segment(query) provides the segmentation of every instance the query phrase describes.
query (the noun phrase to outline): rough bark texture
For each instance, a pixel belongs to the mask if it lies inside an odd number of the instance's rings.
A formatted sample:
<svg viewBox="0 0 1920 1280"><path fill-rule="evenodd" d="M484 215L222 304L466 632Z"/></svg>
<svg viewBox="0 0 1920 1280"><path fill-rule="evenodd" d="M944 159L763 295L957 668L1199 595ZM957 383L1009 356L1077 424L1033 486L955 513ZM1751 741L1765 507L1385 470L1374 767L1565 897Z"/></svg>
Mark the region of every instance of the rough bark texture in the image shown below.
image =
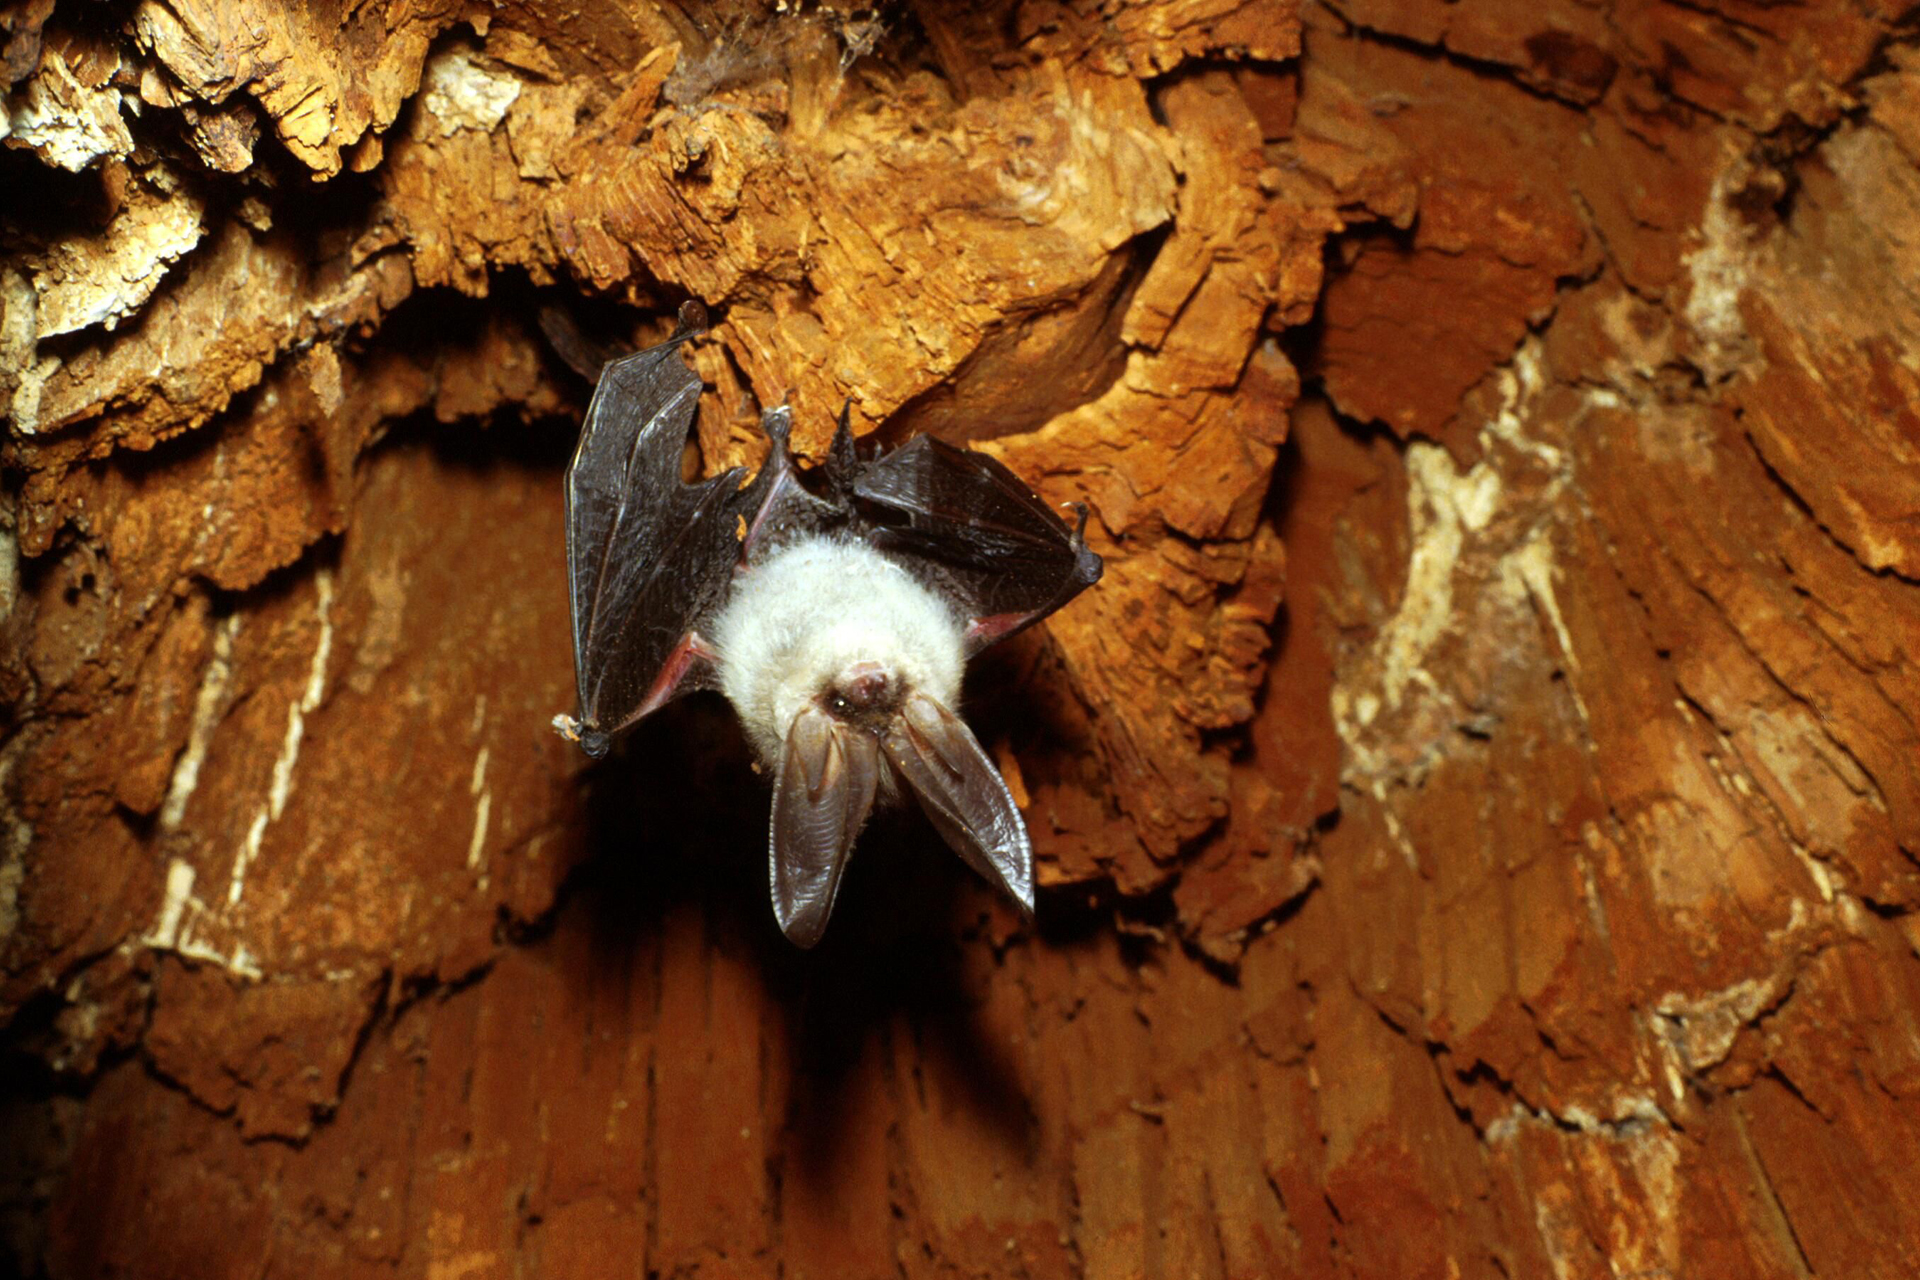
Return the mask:
<svg viewBox="0 0 1920 1280"><path fill-rule="evenodd" d="M1920 38L1893 0L1037 0L958 7L427 0L26 0L1 15L0 399L9 415L0 827L0 1267L47 1277L482 1276L1913 1276L1920 1254ZM925 430L992 449L1053 499L1089 501L1106 581L972 673L969 709L1029 816L1046 888L1028 929L906 817L869 833L824 946L802 955L779 940L765 902L764 795L723 704L679 703L594 769L545 727L572 700L558 481L586 390L542 337L542 314L612 347L657 337L688 295L713 311L697 466L752 460L758 406L791 398L801 449L818 451L837 407L894 438Z"/></svg>

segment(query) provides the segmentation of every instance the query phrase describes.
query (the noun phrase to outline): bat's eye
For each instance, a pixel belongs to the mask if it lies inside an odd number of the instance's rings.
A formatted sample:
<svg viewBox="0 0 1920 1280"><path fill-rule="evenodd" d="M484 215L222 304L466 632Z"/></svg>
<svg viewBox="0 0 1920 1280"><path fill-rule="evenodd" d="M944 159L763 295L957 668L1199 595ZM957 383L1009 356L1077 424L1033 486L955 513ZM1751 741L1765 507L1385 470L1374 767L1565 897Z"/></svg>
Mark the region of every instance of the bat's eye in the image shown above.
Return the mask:
<svg viewBox="0 0 1920 1280"><path fill-rule="evenodd" d="M829 695L827 702L828 708L834 715L845 716L851 714L853 710L853 705L846 697L836 692Z"/></svg>

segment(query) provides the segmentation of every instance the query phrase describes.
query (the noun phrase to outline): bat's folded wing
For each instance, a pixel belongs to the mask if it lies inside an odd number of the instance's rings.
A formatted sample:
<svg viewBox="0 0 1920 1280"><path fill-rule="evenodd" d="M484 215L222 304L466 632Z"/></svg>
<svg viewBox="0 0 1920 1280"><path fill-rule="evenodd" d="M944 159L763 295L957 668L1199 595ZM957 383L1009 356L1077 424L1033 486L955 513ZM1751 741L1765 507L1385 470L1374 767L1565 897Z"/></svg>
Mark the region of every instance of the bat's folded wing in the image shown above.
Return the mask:
<svg viewBox="0 0 1920 1280"><path fill-rule="evenodd" d="M855 496L882 509L884 516L870 534L880 546L924 557L942 572L969 613L967 644L971 654L1049 615L1100 578L1103 561L1084 543L1085 508L1081 510L1079 527L1069 527L1009 469L988 455L920 435L892 452L860 466L851 487Z"/></svg>
<svg viewBox="0 0 1920 1280"><path fill-rule="evenodd" d="M741 489L739 468L693 486L681 483L681 461L702 385L669 343L606 364L589 407L566 483L570 580L580 717L559 722L591 755L603 753L611 736L680 693L700 686L706 653L695 626L723 597L738 559L741 518L755 509L760 483Z"/></svg>

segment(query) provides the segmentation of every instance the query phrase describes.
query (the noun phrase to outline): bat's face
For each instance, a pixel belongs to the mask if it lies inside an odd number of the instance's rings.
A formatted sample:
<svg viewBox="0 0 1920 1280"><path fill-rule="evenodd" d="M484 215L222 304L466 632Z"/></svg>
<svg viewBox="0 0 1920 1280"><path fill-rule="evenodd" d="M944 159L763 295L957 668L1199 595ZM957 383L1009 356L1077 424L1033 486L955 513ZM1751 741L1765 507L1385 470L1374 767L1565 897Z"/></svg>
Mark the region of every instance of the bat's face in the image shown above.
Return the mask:
<svg viewBox="0 0 1920 1280"><path fill-rule="evenodd" d="M863 723L878 733L882 716L916 689L950 704L957 700L964 660L963 626L942 600L899 565L863 544L810 537L782 550L740 576L713 628L720 686L738 712L756 750L766 764L775 766L795 718L808 706L818 706L838 722Z"/></svg>

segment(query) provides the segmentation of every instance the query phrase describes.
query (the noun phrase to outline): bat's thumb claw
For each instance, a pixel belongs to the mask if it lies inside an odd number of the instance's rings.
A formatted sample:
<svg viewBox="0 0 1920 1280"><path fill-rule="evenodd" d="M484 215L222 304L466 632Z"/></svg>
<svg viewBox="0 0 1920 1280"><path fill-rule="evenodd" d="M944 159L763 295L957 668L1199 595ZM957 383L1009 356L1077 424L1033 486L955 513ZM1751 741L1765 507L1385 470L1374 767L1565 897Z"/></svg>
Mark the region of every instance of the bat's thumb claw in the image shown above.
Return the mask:
<svg viewBox="0 0 1920 1280"><path fill-rule="evenodd" d="M1088 548L1083 543L1076 550L1076 558L1073 579L1087 587L1101 580L1104 569L1104 562L1102 557Z"/></svg>
<svg viewBox="0 0 1920 1280"><path fill-rule="evenodd" d="M689 299L681 304L677 314L677 324L673 337L677 339L695 335L705 331L709 325L709 316L703 304L698 299Z"/></svg>
<svg viewBox="0 0 1920 1280"><path fill-rule="evenodd" d="M561 714L553 718L552 725L563 738L580 746L584 753L593 758L598 758L605 755L611 744L610 736L598 730L585 726L572 716Z"/></svg>
<svg viewBox="0 0 1920 1280"><path fill-rule="evenodd" d="M791 408L783 400L781 404L764 409L760 426L778 452L783 454L787 451L791 430Z"/></svg>

